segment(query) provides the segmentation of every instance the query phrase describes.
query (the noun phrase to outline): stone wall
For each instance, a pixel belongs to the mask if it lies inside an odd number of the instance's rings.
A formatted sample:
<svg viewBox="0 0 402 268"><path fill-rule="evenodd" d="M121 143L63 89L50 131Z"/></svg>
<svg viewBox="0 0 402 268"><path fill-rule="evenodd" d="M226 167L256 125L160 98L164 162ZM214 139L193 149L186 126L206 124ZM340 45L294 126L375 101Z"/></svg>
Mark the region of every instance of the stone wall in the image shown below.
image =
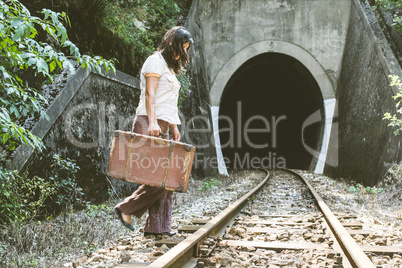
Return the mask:
<svg viewBox="0 0 402 268"><path fill-rule="evenodd" d="M47 150L41 152L31 152L27 146L18 148L9 167L15 169L26 171L34 175L44 174L49 168L54 154L60 154L63 159L69 158L75 160L80 169L77 175L79 185L92 200L99 201L104 200L111 185L117 194L124 195L132 192L137 185L113 179L108 180L105 176L112 134L116 129L130 131L140 93L138 80L121 72L107 75L99 75L82 69L69 78L67 83L57 98L47 111L51 119L50 122L44 119L40 120L33 129L33 133L42 138Z"/></svg>
<svg viewBox="0 0 402 268"><path fill-rule="evenodd" d="M338 150L340 164L336 167L326 167L326 173L336 177L341 177L372 186L382 178L391 164L401 160L400 137L393 136L393 129L387 126L387 122L382 119L385 112L395 113L395 103L392 97L396 93L396 89L389 86L390 81L388 77L389 74L400 74L400 69L381 31L369 6L364 2L355 1L353 6L349 23L349 27L337 93L338 107L338 117L337 121L339 130L338 137L339 147L330 150Z"/></svg>

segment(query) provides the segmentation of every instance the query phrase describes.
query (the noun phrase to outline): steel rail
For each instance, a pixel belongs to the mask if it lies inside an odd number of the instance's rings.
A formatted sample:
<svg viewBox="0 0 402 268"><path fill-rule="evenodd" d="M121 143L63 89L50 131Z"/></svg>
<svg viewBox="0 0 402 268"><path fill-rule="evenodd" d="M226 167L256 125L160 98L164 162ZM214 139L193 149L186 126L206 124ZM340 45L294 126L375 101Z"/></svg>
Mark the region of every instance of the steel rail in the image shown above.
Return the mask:
<svg viewBox="0 0 402 268"><path fill-rule="evenodd" d="M181 267L193 258L197 256L201 245L204 239L208 237L208 235L213 235L226 225L229 220L240 211L247 202L250 197L259 191L269 178L270 174L267 170L263 169L267 174L260 184L259 184L241 198L221 212L193 234L185 239L162 256L146 267Z"/></svg>
<svg viewBox="0 0 402 268"><path fill-rule="evenodd" d="M349 234L347 231L336 217L311 185L302 175L295 171L284 169L296 175L302 179L308 187L310 191L316 199L319 206L330 228L334 235L347 258L351 265L355 268L375 268L375 266L370 260L361 248Z"/></svg>

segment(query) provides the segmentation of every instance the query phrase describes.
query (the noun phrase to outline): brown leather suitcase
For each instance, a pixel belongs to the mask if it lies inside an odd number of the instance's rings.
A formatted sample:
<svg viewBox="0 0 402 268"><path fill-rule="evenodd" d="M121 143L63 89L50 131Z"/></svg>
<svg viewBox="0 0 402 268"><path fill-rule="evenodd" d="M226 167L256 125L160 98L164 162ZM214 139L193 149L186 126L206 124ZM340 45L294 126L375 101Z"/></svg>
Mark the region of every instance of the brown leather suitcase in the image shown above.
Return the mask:
<svg viewBox="0 0 402 268"><path fill-rule="evenodd" d="M145 184L168 190L179 192L186 192L191 171L195 151L195 147L188 144L130 132L125 132L117 130L114 134L107 168L106 175L113 178L143 184Z"/></svg>

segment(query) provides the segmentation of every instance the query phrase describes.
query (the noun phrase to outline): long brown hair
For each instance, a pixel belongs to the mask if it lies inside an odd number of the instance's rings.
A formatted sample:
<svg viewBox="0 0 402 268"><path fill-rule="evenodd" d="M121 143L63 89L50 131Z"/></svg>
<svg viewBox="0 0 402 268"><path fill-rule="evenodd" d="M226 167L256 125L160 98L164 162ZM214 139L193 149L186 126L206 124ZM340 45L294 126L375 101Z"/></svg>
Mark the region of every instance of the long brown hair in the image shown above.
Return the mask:
<svg viewBox="0 0 402 268"><path fill-rule="evenodd" d="M167 31L162 40L158 48L165 60L169 68L171 68L178 75L182 69L188 64L189 58L188 51L193 43L193 40L190 34L185 27L180 26L176 26ZM187 43L188 41L190 44L186 52L183 48L183 44ZM178 60L176 60L176 56L180 56Z"/></svg>

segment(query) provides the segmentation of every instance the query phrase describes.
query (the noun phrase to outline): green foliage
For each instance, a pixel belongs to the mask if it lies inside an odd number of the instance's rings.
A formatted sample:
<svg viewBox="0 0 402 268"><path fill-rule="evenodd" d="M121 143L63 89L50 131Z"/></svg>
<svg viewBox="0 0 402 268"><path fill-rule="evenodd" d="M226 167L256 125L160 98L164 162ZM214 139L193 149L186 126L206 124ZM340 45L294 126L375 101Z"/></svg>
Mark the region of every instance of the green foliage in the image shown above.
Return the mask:
<svg viewBox="0 0 402 268"><path fill-rule="evenodd" d="M1 106L0 113L0 140L9 150L13 150L22 143L32 147L43 148L42 142L34 135L22 126L23 118L39 116L50 119L41 108L41 103L47 103L37 90L32 87L18 75L21 70L30 71L36 76L42 76L49 82L53 82L54 75L61 69L66 68L72 72L76 70L70 59L75 59L80 66L100 73L102 65L107 71L111 70L115 71L113 63L98 56L92 57L80 54L79 49L68 38L67 31L64 25L70 25L70 21L64 12L60 13L45 9L41 12L43 19L31 15L26 7L16 0L0 1L0 102ZM36 41L40 30L46 33L52 44ZM56 49L69 51L70 57Z"/></svg>
<svg viewBox="0 0 402 268"><path fill-rule="evenodd" d="M96 205L88 204L86 210L86 214L90 220L96 217L102 217L110 219L113 219L113 216L111 215L115 215L111 212L115 209L112 206L104 204Z"/></svg>
<svg viewBox="0 0 402 268"><path fill-rule="evenodd" d="M82 188L77 186L76 174L80 168L74 163L74 160L68 159L64 160L57 154L53 156L54 162L50 167L52 171L52 175L48 178L54 191L51 197L53 203L57 205L56 207L62 207L65 214L67 209L71 205L85 203L85 202L82 198L84 195Z"/></svg>
<svg viewBox="0 0 402 268"><path fill-rule="evenodd" d="M352 193L361 193L374 194L378 194L383 192L384 190L384 188L371 187L369 186L364 187L362 184L358 183L355 185L353 185L349 187L349 192Z"/></svg>
<svg viewBox="0 0 402 268"><path fill-rule="evenodd" d="M386 10L391 12L393 16L393 21L392 26L394 26L399 33L402 34L402 1L398 0L375 0L375 2L377 6L375 7L380 7Z"/></svg>
<svg viewBox="0 0 402 268"><path fill-rule="evenodd" d="M24 200L23 193L20 193L17 188L19 184L22 184L23 179L14 171L8 171L3 169L3 167L0 167L0 216L1 222L12 222L17 220L24 219L28 213L25 207L25 202L20 202Z"/></svg>
<svg viewBox="0 0 402 268"><path fill-rule="evenodd" d="M179 95L178 101L178 105L179 109L183 107L182 106L183 102L188 95L189 95L191 86L191 81L189 76L185 73L182 74L178 76L177 77L181 85Z"/></svg>
<svg viewBox="0 0 402 268"><path fill-rule="evenodd" d="M10 171L0 167L0 223L26 222L42 214L44 210L54 212L63 207L65 212L67 206L84 203L82 199L83 193L81 188L77 186L75 175L79 168L73 161L69 159L65 160L61 159L59 155L54 155L52 164L49 168L51 169L51 176L47 179L36 176L32 178L28 178L26 174L20 175L15 171Z"/></svg>
<svg viewBox="0 0 402 268"><path fill-rule="evenodd" d="M390 121L388 125L389 126L398 128L394 131L395 136L400 134L399 133L402 129L402 120L400 116L402 113L402 105L401 107L402 101L402 84L398 76L394 75L391 75L392 82L391 82L390 86L396 86L399 90L399 92L392 98L397 101L396 102L397 114L395 114L385 113L383 119L386 120Z"/></svg>
<svg viewBox="0 0 402 268"><path fill-rule="evenodd" d="M82 10L85 15L91 17L97 22L101 21L102 18L107 15L107 11L106 7L108 2L107 0L74 0L75 4L76 5Z"/></svg>
<svg viewBox="0 0 402 268"><path fill-rule="evenodd" d="M120 61L128 60L135 65L134 69L138 71L147 57L154 51L159 44L161 39L165 32L175 24L180 14L180 10L174 0L157 0L155 1L143 0L121 1L115 0L107 0L106 10L106 15L103 22L129 50L129 52L125 51L124 53L128 53L130 58L126 59L121 59Z"/></svg>
<svg viewBox="0 0 402 268"><path fill-rule="evenodd" d="M7 252L8 245L0 241L0 256L4 256ZM6 267L5 265L7 264L5 263L3 258L0 259L0 264L2 267Z"/></svg>
<svg viewBox="0 0 402 268"><path fill-rule="evenodd" d="M390 9L402 9L402 2L399 0L375 0L376 4L380 5L385 8Z"/></svg>
<svg viewBox="0 0 402 268"><path fill-rule="evenodd" d="M159 44L164 33L173 25L184 25L191 5L192 0L157 0L153 1L143 0L130 0L126 1L116 0L43 0L39 1L25 0L20 0L32 11L50 7L60 12L64 10L68 10L68 15L71 20L71 28L69 28L69 37L87 54L101 55L108 58L117 58L116 66L119 70L131 75L137 76L145 59L154 51Z"/></svg>
<svg viewBox="0 0 402 268"><path fill-rule="evenodd" d="M142 0L122 1L108 0L107 8L109 9L109 14L106 21L111 28L120 36L130 39L133 41L151 41L151 43L142 43L145 45L157 46L159 43L164 33L176 23L180 10L174 0L155 0L157 1Z"/></svg>
<svg viewBox="0 0 402 268"><path fill-rule="evenodd" d="M206 191L218 186L222 185L222 182L217 179L218 178L212 177L210 178L209 178L204 181L202 186L197 189L201 191Z"/></svg>

